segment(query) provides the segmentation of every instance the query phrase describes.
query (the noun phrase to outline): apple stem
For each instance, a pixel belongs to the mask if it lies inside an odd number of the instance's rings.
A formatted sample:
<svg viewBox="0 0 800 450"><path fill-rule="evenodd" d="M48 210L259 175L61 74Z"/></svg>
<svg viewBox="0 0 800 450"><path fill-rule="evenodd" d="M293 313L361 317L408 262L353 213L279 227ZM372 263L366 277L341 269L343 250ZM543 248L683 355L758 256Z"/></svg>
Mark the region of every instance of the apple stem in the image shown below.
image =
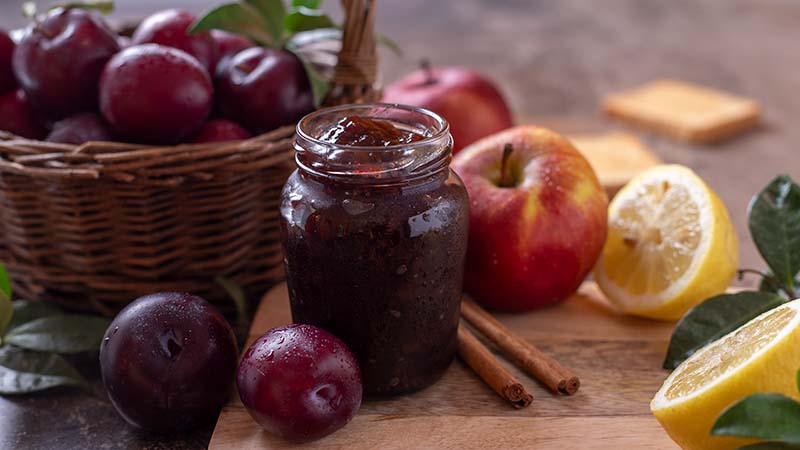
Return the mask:
<svg viewBox="0 0 800 450"><path fill-rule="evenodd" d="M514 180L508 180L509 171L508 168L508 160L510 156L513 151L513 145L510 143L505 143L503 150L503 154L501 162L501 168L500 187L507 187L512 186Z"/></svg>
<svg viewBox="0 0 800 450"><path fill-rule="evenodd" d="M425 78L424 85L436 84L436 81L433 72L430 60L426 58L421 59L419 64L421 69L425 74Z"/></svg>

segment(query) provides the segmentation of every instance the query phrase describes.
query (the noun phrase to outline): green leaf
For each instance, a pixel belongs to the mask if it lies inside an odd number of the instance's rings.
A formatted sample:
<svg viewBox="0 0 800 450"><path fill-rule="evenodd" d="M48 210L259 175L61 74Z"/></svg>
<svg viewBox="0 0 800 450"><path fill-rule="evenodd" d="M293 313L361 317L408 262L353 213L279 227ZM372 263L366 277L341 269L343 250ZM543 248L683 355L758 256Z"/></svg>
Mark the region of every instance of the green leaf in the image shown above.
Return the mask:
<svg viewBox="0 0 800 450"><path fill-rule="evenodd" d="M712 427L711 434L717 436L735 436L778 441L791 444L800 445L800 403L792 399L779 394L767 393L761 393L752 395L736 403L721 414Z"/></svg>
<svg viewBox="0 0 800 450"><path fill-rule="evenodd" d="M97 351L109 323L107 319L101 317L85 315L56 315L39 318L16 327L6 335L5 342L31 350L60 353L64 354Z"/></svg>
<svg viewBox="0 0 800 450"><path fill-rule="evenodd" d="M112 13L114 10L114 2L111 0L86 0L81 2L75 2L57 3L52 5L47 9L51 10L56 8L75 9L88 9L95 10L105 15Z"/></svg>
<svg viewBox="0 0 800 450"><path fill-rule="evenodd" d="M280 49L285 43L284 19L286 15L286 10L282 0L243 0L248 4L255 8L263 19L265 25L264 30L272 36L273 46Z"/></svg>
<svg viewBox="0 0 800 450"><path fill-rule="evenodd" d="M318 9L321 3L321 0L293 0L291 6L294 8L303 7L311 9Z"/></svg>
<svg viewBox="0 0 800 450"><path fill-rule="evenodd" d="M60 309L44 302L39 301L17 300L13 302L13 313L11 321L7 329L11 330L18 326L36 319L43 317L61 314L63 313Z"/></svg>
<svg viewBox="0 0 800 450"><path fill-rule="evenodd" d="M786 292L780 284L781 282L776 279L774 274L770 271L767 271L767 277L762 277L759 283L759 291L764 292L769 292L774 293L780 295L789 299L793 299L790 293ZM795 279L793 284L796 286L800 286L800 280Z"/></svg>
<svg viewBox="0 0 800 450"><path fill-rule="evenodd" d="M794 445L785 443L777 442L763 442L759 443L753 444L741 447L737 450L800 450L800 445Z"/></svg>
<svg viewBox="0 0 800 450"><path fill-rule="evenodd" d="M796 385L799 392L800 392L800 371L798 371L796 375Z"/></svg>
<svg viewBox="0 0 800 450"><path fill-rule="evenodd" d="M10 279L4 265L0 264L0 336L2 336L11 321L13 315L12 294L13 294Z"/></svg>
<svg viewBox="0 0 800 450"><path fill-rule="evenodd" d="M285 16L283 25L286 30L293 34L306 31L323 28L332 28L336 26L327 14L322 11L303 7L297 7Z"/></svg>
<svg viewBox="0 0 800 450"><path fill-rule="evenodd" d="M390 49L396 56L400 57L404 54L402 49L398 43L387 36L381 34L377 34L377 40L378 44L382 45Z"/></svg>
<svg viewBox="0 0 800 450"><path fill-rule="evenodd" d="M678 323L672 335L667 354L663 365L664 369L673 369L702 347L718 339L743 325L760 314L787 302L787 299L771 293L747 291L734 294L724 294L710 298L688 311Z"/></svg>
<svg viewBox="0 0 800 450"><path fill-rule="evenodd" d="M256 8L248 4L242 3L228 3L213 9L197 20L190 29L190 33L217 29L242 34L261 45L269 47L275 47L277 43L273 35L267 31L267 25L264 19Z"/></svg>
<svg viewBox="0 0 800 450"><path fill-rule="evenodd" d="M240 323L247 320L248 312L247 303L243 289L238 285L227 278L219 276L214 280L224 288L233 302L237 311L237 321Z"/></svg>
<svg viewBox="0 0 800 450"><path fill-rule="evenodd" d="M4 294L9 300L13 298L13 293L10 278L4 265L0 262L0 294Z"/></svg>
<svg viewBox="0 0 800 450"><path fill-rule="evenodd" d="M748 209L749 227L754 242L760 253L778 279L791 289L794 290L794 278L800 270L800 187L787 176L783 175L775 178L757 195L752 200Z"/></svg>
<svg viewBox="0 0 800 450"><path fill-rule="evenodd" d="M302 64L308 77L312 90L314 103L315 107L319 107L331 88L330 84L313 66L301 53L291 48L289 48L298 58Z"/></svg>
<svg viewBox="0 0 800 450"><path fill-rule="evenodd" d="M245 341L250 327L250 320L249 309L243 289L238 285L232 281L222 276L219 276L214 280L224 288L235 305L237 314L234 330L237 337L240 343Z"/></svg>
<svg viewBox="0 0 800 450"><path fill-rule="evenodd" d="M31 351L9 346L0 347L0 394L4 395L29 393L59 386L86 386L86 382L80 374L60 356L56 354Z"/></svg>

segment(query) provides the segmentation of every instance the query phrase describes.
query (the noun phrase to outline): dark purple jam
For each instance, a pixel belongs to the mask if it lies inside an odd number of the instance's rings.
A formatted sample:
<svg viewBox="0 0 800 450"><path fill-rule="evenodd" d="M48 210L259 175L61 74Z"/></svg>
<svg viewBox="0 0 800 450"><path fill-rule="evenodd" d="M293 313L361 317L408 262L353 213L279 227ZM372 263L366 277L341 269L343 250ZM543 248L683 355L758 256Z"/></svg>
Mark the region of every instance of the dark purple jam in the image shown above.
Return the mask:
<svg viewBox="0 0 800 450"><path fill-rule="evenodd" d="M468 198L461 181L448 167L449 151L448 147L440 150L443 158L435 168L421 173L404 173L387 178L370 178L362 174L356 164L347 176L326 174L318 163L311 172L304 163L290 177L284 188L281 207L281 229L287 279L294 321L322 327L341 339L353 350L361 365L366 395L391 395L414 391L430 385L440 377L455 355L457 330L468 225ZM413 143L424 139L422 135L395 129L389 121L346 117L337 123L332 123L329 131L343 127L333 140L338 145L355 143L371 147ZM298 152L299 163L309 156ZM332 134L327 133L318 140L325 142ZM450 146L449 135L441 145Z"/></svg>

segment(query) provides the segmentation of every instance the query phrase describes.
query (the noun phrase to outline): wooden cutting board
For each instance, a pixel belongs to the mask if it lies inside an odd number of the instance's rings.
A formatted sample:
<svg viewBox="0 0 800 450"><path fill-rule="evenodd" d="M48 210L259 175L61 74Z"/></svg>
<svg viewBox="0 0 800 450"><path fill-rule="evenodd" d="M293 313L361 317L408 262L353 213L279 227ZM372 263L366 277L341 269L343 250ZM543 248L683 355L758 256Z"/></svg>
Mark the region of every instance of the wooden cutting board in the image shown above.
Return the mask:
<svg viewBox="0 0 800 450"><path fill-rule="evenodd" d="M255 450L296 448L366 450L389 449L517 449L564 450L677 449L649 412L649 402L668 373L661 366L673 324L628 317L615 312L609 307L594 283L586 282L577 293L561 305L523 315L497 315L507 326L581 376L582 385L578 393L571 397L555 395L511 365L506 365L534 393L535 399L529 408L517 410L502 400L459 360L455 361L438 383L418 393L393 399L365 401L356 417L346 427L323 439L301 446L288 443L263 431L250 417L236 396L221 412L209 446L210 450ZM291 322L286 286L282 284L270 291L261 302L248 338L248 344L270 328Z"/></svg>

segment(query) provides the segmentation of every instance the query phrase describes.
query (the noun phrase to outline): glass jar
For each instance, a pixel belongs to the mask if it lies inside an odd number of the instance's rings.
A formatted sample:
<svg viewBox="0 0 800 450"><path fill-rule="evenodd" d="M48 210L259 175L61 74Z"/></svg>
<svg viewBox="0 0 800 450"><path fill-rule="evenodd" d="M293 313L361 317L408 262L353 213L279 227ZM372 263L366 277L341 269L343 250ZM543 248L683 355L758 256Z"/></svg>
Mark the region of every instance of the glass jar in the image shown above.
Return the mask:
<svg viewBox="0 0 800 450"><path fill-rule="evenodd" d="M469 217L467 192L458 176L450 170L452 140L446 120L428 110L398 105L368 104L343 106L317 111L299 121L295 143L297 167L283 189L281 205L281 228L285 267L293 320L327 329L345 342L359 359L366 395L391 395L410 392L429 386L439 378L455 356ZM343 118L352 116L391 122L397 128L422 135L416 142L378 147L337 145L319 139Z"/></svg>

